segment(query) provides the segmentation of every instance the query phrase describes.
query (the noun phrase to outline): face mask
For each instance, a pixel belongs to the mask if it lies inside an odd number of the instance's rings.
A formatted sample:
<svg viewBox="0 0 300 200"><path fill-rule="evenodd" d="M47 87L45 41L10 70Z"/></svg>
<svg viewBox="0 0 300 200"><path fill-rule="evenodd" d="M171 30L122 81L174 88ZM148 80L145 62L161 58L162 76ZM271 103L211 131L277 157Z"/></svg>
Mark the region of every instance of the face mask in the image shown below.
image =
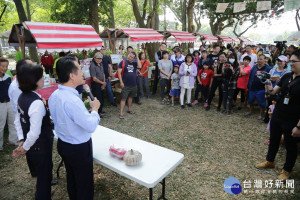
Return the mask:
<svg viewBox="0 0 300 200"><path fill-rule="evenodd" d="M230 64L231 63L234 63L235 61L235 59L229 59Z"/></svg>

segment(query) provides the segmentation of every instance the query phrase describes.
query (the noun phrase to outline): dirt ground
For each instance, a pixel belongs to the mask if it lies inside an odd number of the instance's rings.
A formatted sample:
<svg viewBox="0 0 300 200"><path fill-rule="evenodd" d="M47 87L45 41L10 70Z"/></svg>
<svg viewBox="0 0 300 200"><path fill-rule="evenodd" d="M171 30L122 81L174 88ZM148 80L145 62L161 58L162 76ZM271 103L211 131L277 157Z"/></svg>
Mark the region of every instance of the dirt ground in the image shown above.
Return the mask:
<svg viewBox="0 0 300 200"><path fill-rule="evenodd" d="M284 194L273 194L273 189L269 195L266 190L262 195L262 189L258 189L260 193L255 193L254 180L262 180L264 189L264 180L271 180L275 181L277 176L280 172L285 159L285 147L281 146L276 158L277 164L276 169L264 170L256 170L253 165L265 159L267 148L265 142L268 137L265 124L257 120L258 109L255 115L245 118L244 113L249 110L244 107L241 111L233 110L232 116L221 115L213 105L209 112L205 111L202 105L182 110L178 103L173 107L160 104L159 98L143 99L141 106L134 104L133 109L136 113L135 115L124 114L125 119L121 121L118 117L119 108L110 106L104 107L106 114L100 123L101 125L161 146L183 153L185 157L184 161L172 172L166 177L166 197L170 200L226 199L300 199L300 166L298 161L295 165L292 178L295 182L294 194L286 194L278 188L276 192ZM7 139L5 142L4 151L0 152L0 199L14 200L21 199L33 199L35 188L35 179L30 177L25 157L15 159L11 158L12 147L7 146ZM148 189L113 172L98 164L94 164L95 194L95 199L106 200L129 200L148 199ZM245 194L243 190L239 195L227 194L223 188L224 180L230 177L238 178L243 188L243 181L248 180L252 181L251 193ZM65 167L60 170L61 177L58 185L52 188L53 195L51 199L58 200L68 199L66 188ZM57 154L55 142L53 158L54 168L55 170L61 158ZM159 197L162 187L158 184L153 191L155 199Z"/></svg>

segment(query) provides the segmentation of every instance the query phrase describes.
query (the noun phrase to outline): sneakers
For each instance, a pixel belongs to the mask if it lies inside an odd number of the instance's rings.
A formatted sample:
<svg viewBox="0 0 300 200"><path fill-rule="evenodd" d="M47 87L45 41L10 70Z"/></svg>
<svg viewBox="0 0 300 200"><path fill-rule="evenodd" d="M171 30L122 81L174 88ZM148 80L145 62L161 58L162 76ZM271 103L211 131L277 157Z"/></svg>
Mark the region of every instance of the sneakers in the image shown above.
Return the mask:
<svg viewBox="0 0 300 200"><path fill-rule="evenodd" d="M206 101L204 104L205 109L208 105L208 103Z"/></svg>
<svg viewBox="0 0 300 200"><path fill-rule="evenodd" d="M204 109L207 111L211 110L210 109L210 106L209 105Z"/></svg>
<svg viewBox="0 0 300 200"><path fill-rule="evenodd" d="M180 106L182 107L180 108L185 109L185 106L183 105Z"/></svg>
<svg viewBox="0 0 300 200"><path fill-rule="evenodd" d="M187 104L188 107L192 107L192 104L190 103Z"/></svg>
<svg viewBox="0 0 300 200"><path fill-rule="evenodd" d="M246 112L245 115L246 116L250 116L252 114L250 112Z"/></svg>
<svg viewBox="0 0 300 200"><path fill-rule="evenodd" d="M172 103L171 105L173 108L174 104L174 103Z"/></svg>
<svg viewBox="0 0 300 200"><path fill-rule="evenodd" d="M258 120L262 120L263 117L262 116L258 116L257 120L258 118Z"/></svg>
<svg viewBox="0 0 300 200"><path fill-rule="evenodd" d="M227 113L228 116L231 116L231 112L230 109Z"/></svg>
<svg viewBox="0 0 300 200"><path fill-rule="evenodd" d="M224 114L224 116L227 112L228 111L224 109L221 113L222 114Z"/></svg>
<svg viewBox="0 0 300 200"><path fill-rule="evenodd" d="M198 100L194 100L192 104L193 105L194 105L198 104Z"/></svg>
<svg viewBox="0 0 300 200"><path fill-rule="evenodd" d="M163 101L162 99L161 104L164 105L165 103L164 99Z"/></svg>
<svg viewBox="0 0 300 200"><path fill-rule="evenodd" d="M284 181L290 178L291 174L291 172L288 172L283 169L282 170L279 176L278 175L278 180Z"/></svg>
<svg viewBox="0 0 300 200"><path fill-rule="evenodd" d="M169 105L170 104L170 100L168 99L166 104Z"/></svg>
<svg viewBox="0 0 300 200"><path fill-rule="evenodd" d="M220 112L221 108L219 107L217 107L217 112Z"/></svg>
<svg viewBox="0 0 300 200"><path fill-rule="evenodd" d="M263 161L265 162L260 163L254 166L258 169L259 169L274 168L275 166L275 162Z"/></svg>

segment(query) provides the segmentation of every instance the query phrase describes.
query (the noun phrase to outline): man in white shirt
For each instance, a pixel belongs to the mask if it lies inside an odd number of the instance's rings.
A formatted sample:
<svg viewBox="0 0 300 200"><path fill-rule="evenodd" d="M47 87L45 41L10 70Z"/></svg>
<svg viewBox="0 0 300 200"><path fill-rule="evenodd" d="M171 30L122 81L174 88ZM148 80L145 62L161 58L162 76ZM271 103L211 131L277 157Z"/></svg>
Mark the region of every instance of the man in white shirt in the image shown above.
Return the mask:
<svg viewBox="0 0 300 200"><path fill-rule="evenodd" d="M79 97L78 91L75 88L79 85L84 84L83 73L78 63L74 57L68 57L61 58L57 63L56 70L60 84L57 89L50 97L48 102L51 115L54 123L54 127L58 138L57 149L65 164L67 175L67 187L70 200L71 199L78 199L93 200L94 191L93 168L93 156L91 134L94 132L100 121L98 110L100 106L100 102L95 98L94 102L89 99L92 111L90 114Z"/></svg>
<svg viewBox="0 0 300 200"><path fill-rule="evenodd" d="M246 48L246 52L245 54L241 56L240 62L243 62L243 60L245 56L249 56L251 58L251 62L248 64L252 67L251 68L257 63L257 55L254 53L252 53L251 45L247 45Z"/></svg>

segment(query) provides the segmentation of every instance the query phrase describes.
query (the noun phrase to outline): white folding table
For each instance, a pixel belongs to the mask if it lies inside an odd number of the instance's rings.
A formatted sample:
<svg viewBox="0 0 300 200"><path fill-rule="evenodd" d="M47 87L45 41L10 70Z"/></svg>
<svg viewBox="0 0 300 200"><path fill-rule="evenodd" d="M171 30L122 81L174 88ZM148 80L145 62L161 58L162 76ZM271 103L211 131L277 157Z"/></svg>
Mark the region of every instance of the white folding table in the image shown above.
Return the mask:
<svg viewBox="0 0 300 200"><path fill-rule="evenodd" d="M149 188L149 199L153 200L153 193L152 189L160 182L162 185L162 195L157 199L165 199L165 177L171 172L183 161L184 155L169 149L150 143L125 134L123 134L108 128L99 125L92 135L93 147L93 157L95 162L119 174L144 186ZM142 160L140 165L136 166L127 166L123 160L120 160L111 156L109 152L109 147L114 144L120 146L128 150L132 149L137 150L142 153ZM57 170L57 173L59 177L58 171L62 163L62 161Z"/></svg>

